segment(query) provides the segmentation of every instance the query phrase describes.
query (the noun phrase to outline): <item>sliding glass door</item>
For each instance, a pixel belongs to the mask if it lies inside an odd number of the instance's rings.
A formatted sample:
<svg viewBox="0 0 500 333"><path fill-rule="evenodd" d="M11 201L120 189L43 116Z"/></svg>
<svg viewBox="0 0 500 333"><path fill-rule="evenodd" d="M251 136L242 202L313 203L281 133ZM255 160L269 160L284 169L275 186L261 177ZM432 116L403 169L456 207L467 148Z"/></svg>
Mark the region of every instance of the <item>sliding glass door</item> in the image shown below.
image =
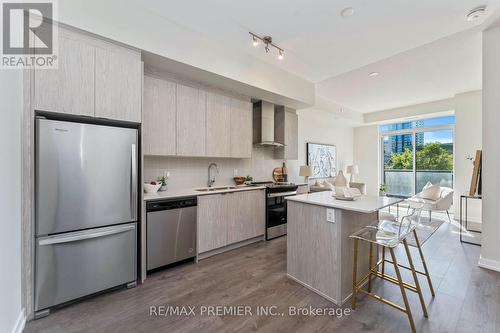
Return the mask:
<svg viewBox="0 0 500 333"><path fill-rule="evenodd" d="M416 192L421 192L426 183L439 184L440 186L453 187L453 129L445 129L445 130L418 132L415 133L416 149Z"/></svg>
<svg viewBox="0 0 500 333"><path fill-rule="evenodd" d="M453 184L454 117L433 118L403 123L384 125L380 125L381 136L382 182L385 186L387 194L395 196L408 197L420 192L428 182L452 188Z"/></svg>
<svg viewBox="0 0 500 333"><path fill-rule="evenodd" d="M383 148L383 154L384 182L387 188L387 193L392 195L401 196L410 196L414 193L413 150L413 141L412 134L403 134L399 135L393 135L383 136L382 140Z"/></svg>

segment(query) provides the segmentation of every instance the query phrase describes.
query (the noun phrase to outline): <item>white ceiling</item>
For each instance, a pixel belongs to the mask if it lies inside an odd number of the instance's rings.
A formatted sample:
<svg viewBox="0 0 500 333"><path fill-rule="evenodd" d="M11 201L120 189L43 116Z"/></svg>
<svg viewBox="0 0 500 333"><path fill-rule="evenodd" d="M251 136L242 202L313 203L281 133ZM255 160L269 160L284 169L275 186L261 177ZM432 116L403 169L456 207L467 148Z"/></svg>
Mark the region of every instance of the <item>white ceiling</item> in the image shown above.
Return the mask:
<svg viewBox="0 0 500 333"><path fill-rule="evenodd" d="M321 82L316 85L316 94L362 113L377 111L438 100L452 97L458 93L482 89L482 42L481 33L477 31L466 31L439 41L414 49ZM367 76L372 72L379 72L379 76L371 77Z"/></svg>
<svg viewBox="0 0 500 333"><path fill-rule="evenodd" d="M248 1L222 0L203 1L189 0L127 0L219 44L221 48L228 48L232 51L243 52L318 84L320 95L357 111L366 112L444 97L469 88L477 89L480 72L480 41L478 36L465 36L445 42L443 46L435 44L413 51L415 55L407 53L394 57L399 54L456 34L473 28L481 22L468 22L464 17L471 9L481 5L488 5L487 16L492 16L500 6L500 0L330 0L300 1L296 0ZM252 47L249 31L262 35L270 34L276 43L285 49L285 60L279 61L276 54L266 54L262 46ZM376 80L369 81L361 68L380 61L376 70L382 73ZM340 11L347 7L354 7L355 13L351 18L341 18Z"/></svg>

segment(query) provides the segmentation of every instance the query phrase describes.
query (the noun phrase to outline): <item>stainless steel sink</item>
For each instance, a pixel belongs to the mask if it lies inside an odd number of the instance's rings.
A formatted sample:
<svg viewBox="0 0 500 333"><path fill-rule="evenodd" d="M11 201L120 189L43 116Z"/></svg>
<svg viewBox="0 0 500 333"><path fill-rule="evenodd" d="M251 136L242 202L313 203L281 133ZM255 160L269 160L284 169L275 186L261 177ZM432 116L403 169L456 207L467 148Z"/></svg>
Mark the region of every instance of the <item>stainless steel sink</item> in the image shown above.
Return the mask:
<svg viewBox="0 0 500 333"><path fill-rule="evenodd" d="M226 190L237 189L237 187L235 186L225 186L221 187L210 187L196 189L196 191L205 192L219 191Z"/></svg>

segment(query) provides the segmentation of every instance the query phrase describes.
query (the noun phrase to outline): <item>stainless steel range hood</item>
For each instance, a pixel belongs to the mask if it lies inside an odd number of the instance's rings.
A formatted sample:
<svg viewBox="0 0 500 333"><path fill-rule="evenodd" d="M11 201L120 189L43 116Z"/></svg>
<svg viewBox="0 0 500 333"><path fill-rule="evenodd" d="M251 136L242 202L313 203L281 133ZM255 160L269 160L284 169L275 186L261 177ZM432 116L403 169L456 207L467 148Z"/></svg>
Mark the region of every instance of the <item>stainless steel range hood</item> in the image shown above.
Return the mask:
<svg viewBox="0 0 500 333"><path fill-rule="evenodd" d="M284 144L276 141L275 138L275 125L280 125L275 123L275 105L269 102L264 101L260 101L253 104L253 141L255 145L260 146L284 147Z"/></svg>

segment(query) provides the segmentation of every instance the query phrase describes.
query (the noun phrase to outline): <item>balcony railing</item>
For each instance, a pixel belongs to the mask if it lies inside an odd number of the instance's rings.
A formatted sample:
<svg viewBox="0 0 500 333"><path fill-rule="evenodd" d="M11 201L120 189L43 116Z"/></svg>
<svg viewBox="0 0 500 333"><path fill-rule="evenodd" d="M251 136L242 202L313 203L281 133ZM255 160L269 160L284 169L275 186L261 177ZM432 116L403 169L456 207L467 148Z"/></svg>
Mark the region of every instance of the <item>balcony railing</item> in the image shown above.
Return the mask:
<svg viewBox="0 0 500 333"><path fill-rule="evenodd" d="M425 184L428 182L442 186L453 188L453 172L448 170L417 170L414 175L413 170L395 170L391 169L389 170L384 170L384 181L387 187L387 194L392 195L409 197L421 191ZM414 177L416 176L415 182L416 190L414 190Z"/></svg>

